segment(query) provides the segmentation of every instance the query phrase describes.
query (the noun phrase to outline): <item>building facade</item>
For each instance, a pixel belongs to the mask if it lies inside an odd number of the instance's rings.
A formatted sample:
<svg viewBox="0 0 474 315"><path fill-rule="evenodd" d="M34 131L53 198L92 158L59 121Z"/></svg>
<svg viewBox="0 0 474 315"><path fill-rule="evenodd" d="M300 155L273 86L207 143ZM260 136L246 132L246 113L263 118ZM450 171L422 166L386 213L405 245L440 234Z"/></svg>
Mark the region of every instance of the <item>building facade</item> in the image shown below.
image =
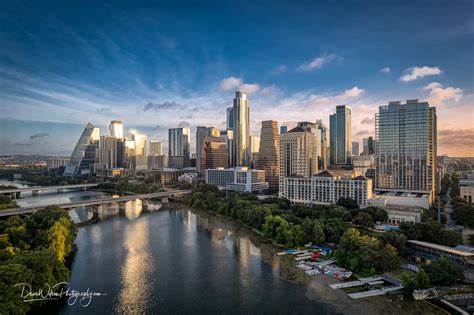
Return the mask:
<svg viewBox="0 0 474 315"><path fill-rule="evenodd" d="M101 136L100 138L98 155L99 153L99 163L104 164L106 169L117 168L117 138L112 136Z"/></svg>
<svg viewBox="0 0 474 315"><path fill-rule="evenodd" d="M61 167L66 166L69 164L70 159L66 157L52 157L54 158L50 158L46 161L47 165L47 170L49 171L53 169L57 169Z"/></svg>
<svg viewBox="0 0 474 315"><path fill-rule="evenodd" d="M175 168L179 169L182 168L189 167L191 163L190 158L190 128L174 128L169 130L168 145L168 160L170 168Z"/></svg>
<svg viewBox="0 0 474 315"><path fill-rule="evenodd" d="M400 102L391 102L387 105L379 107L379 112L376 116L376 157L376 190L383 192L405 192L427 194L430 202L434 199L436 187L437 125L436 110L427 103L409 99L405 105Z"/></svg>
<svg viewBox="0 0 474 315"><path fill-rule="evenodd" d="M340 105L336 107L336 113L330 115L330 163L332 167L336 166L345 167L351 164L352 147L351 136L351 108L346 105Z"/></svg>
<svg viewBox="0 0 474 315"><path fill-rule="evenodd" d="M224 138L216 137L205 137L201 146L200 155L200 164L196 166L199 170L199 174L205 175L205 169L225 168L225 169L229 168L229 153L227 148L227 144Z"/></svg>
<svg viewBox="0 0 474 315"><path fill-rule="evenodd" d="M65 167L64 175L67 176L83 175L91 172L91 168L94 164L98 162L98 158L97 154L99 146L100 134L100 130L93 125L89 122L85 127L71 155L69 165Z"/></svg>
<svg viewBox="0 0 474 315"><path fill-rule="evenodd" d="M269 185L272 188L278 189L279 185L280 163L280 144L278 130L278 122L271 120L267 121L262 121L259 152L259 157L258 168L265 171L265 180Z"/></svg>
<svg viewBox="0 0 474 315"><path fill-rule="evenodd" d="M375 154L375 145L373 137L369 137L367 138L363 138L363 146L362 155L371 155Z"/></svg>
<svg viewBox="0 0 474 315"><path fill-rule="evenodd" d="M162 142L157 140L150 140L149 143L149 155L162 155L163 153L162 146Z"/></svg>
<svg viewBox="0 0 474 315"><path fill-rule="evenodd" d="M249 166L250 144L250 124L249 101L246 94L237 90L233 103L233 108L232 112L233 120L234 152L235 158L234 158L236 166Z"/></svg>
<svg viewBox="0 0 474 315"><path fill-rule="evenodd" d="M359 206L364 207L368 205L368 201L372 196L372 181L364 176L358 176L353 178L344 176L336 176L328 171L323 171L318 174L310 178L306 178L299 176L295 176L285 177L281 186L280 192L280 196L289 200L294 203L315 204L327 204L336 203L341 198L349 198L355 200Z"/></svg>
<svg viewBox="0 0 474 315"><path fill-rule="evenodd" d="M235 166L235 162L234 157L235 159L234 148L233 129L227 129L225 130L221 130L220 133L220 137L224 139L226 139L225 140L227 144L229 159L229 167L231 168Z"/></svg>
<svg viewBox="0 0 474 315"><path fill-rule="evenodd" d="M246 167L237 167L235 168L225 169L221 168L215 169L206 169L205 181L209 184L216 185L220 189L226 189L231 191L244 192L259 192L268 189L268 184L265 180L265 170L253 170Z"/></svg>
<svg viewBox="0 0 474 315"><path fill-rule="evenodd" d="M207 137L220 137L220 131L218 128L210 127L198 126L196 132L196 170L197 168L199 176L204 176L204 173L200 173L200 167L201 163L200 158L201 160L201 155L202 147L204 143L204 139Z"/></svg>
<svg viewBox="0 0 474 315"><path fill-rule="evenodd" d="M321 170L326 170L328 167L328 132L327 127L323 124L322 120L317 120L316 123L317 128L320 130L321 134L321 153L318 159L318 169Z"/></svg>
<svg viewBox="0 0 474 315"><path fill-rule="evenodd" d="M109 126L109 135L118 139L122 139L124 136L123 132L123 128L122 121L116 120L112 120Z"/></svg>

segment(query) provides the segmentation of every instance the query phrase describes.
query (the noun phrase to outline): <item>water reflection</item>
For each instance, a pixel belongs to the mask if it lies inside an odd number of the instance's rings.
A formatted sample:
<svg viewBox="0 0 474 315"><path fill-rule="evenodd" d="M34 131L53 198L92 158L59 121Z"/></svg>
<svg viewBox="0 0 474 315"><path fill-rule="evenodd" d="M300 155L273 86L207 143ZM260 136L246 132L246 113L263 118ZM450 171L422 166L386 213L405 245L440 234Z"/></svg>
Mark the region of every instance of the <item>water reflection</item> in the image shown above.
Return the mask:
<svg viewBox="0 0 474 315"><path fill-rule="evenodd" d="M121 277L120 284L122 288L118 295L118 304L115 311L118 313L136 313L141 312L150 306L151 295L153 284L153 277L151 277L154 270L154 266L151 255L151 250L149 247L149 225L147 220L142 220L127 227L125 233L124 245L126 253L124 264L121 270ZM139 206L141 211L141 204L135 205L134 203L133 209Z"/></svg>

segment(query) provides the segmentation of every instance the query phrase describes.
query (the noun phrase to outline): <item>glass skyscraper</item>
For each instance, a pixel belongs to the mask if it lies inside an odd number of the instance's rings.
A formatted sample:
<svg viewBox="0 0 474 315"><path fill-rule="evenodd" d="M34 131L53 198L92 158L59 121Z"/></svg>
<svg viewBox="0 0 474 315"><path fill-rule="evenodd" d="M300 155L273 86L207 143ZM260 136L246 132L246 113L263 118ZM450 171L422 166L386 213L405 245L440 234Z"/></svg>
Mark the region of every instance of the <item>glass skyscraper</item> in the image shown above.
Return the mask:
<svg viewBox="0 0 474 315"><path fill-rule="evenodd" d="M331 166L346 166L351 164L352 147L351 138L351 108L346 105L340 105L336 107L336 113L330 115L330 162Z"/></svg>
<svg viewBox="0 0 474 315"><path fill-rule="evenodd" d="M234 160L236 166L249 166L250 144L250 135L249 112L249 102L245 93L238 91L236 91L235 97L233 103L233 109L232 113L233 119L234 152L233 153L235 156Z"/></svg>
<svg viewBox="0 0 474 315"><path fill-rule="evenodd" d="M168 145L169 166L172 168L177 168L190 167L190 128L174 128L169 130L169 140Z"/></svg>
<svg viewBox="0 0 474 315"><path fill-rule="evenodd" d="M434 196L435 188L437 144L436 134L437 130L437 120L435 107L429 107L429 103L416 100L407 100L407 104L402 104L398 101L379 107L379 112L376 116L376 152L377 156L376 169L376 190L383 191L395 191L419 193L430 193L431 201Z"/></svg>
<svg viewBox="0 0 474 315"><path fill-rule="evenodd" d="M73 151L71 156L69 165L65 168L64 175L69 176L79 175L91 172L90 171L92 165L98 161L96 152L98 151L99 145L100 130L93 125L89 122L85 127L83 132L79 138Z"/></svg>

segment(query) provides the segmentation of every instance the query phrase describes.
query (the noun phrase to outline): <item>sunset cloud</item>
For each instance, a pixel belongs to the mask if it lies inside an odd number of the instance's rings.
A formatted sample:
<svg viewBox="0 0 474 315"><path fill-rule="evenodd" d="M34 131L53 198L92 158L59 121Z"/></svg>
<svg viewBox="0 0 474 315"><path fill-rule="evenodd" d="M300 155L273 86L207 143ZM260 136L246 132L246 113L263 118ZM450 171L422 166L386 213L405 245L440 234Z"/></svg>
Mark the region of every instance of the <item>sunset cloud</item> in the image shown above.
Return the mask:
<svg viewBox="0 0 474 315"><path fill-rule="evenodd" d="M442 84L435 82L425 85L424 90L429 91L429 96L426 100L432 105L444 105L445 101L453 100L457 103L463 96L463 90L459 88L451 87L444 88Z"/></svg>
<svg viewBox="0 0 474 315"><path fill-rule="evenodd" d="M401 81L406 82L416 80L420 78L422 78L426 76L438 75L442 73L442 70L438 67L432 67L424 66L422 67L413 67L405 70L405 74L401 77L400 78Z"/></svg>

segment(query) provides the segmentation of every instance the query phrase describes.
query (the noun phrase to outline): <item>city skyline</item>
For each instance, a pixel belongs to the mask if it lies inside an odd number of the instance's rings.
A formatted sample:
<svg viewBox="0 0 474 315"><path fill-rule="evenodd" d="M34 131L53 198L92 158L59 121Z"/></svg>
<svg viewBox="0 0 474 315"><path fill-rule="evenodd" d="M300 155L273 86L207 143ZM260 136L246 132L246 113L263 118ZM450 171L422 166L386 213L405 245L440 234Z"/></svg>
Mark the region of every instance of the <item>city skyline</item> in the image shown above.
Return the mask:
<svg viewBox="0 0 474 315"><path fill-rule="evenodd" d="M438 110L438 153L453 156L474 156L474 137L473 84L471 63L473 26L468 16L472 3L460 1L453 4L432 3L429 7L423 2L403 5L379 4L365 8L351 3L342 3L337 6L315 5L304 10L292 7L293 16L277 22L290 4L255 5L240 3L231 10L227 4L196 6L191 5L180 12L180 19L171 24L169 18L179 11L173 4L139 6L123 3L119 9L105 4L97 5L89 16L86 6L53 8L39 4L25 9L26 4L7 2L0 16L6 27L0 33L0 39L9 49L0 52L0 73L2 109L0 145L2 153L71 155L75 140L89 121L101 129L101 135L105 135L110 119L122 120L125 126L124 133L134 128L163 143L166 149L169 128L190 127L193 136L196 126L205 125L225 129L226 108L231 106L234 90L241 90L247 93L250 100L250 133L259 135L262 120L277 120L280 126L288 124L290 130L299 121L315 121L320 118L328 126L328 118L337 105L346 104L352 107L352 139L361 143L363 138L374 135L374 116L379 107L391 101L414 99L428 102ZM240 32L235 32L229 22L239 15L250 18ZM385 22L386 12L415 21L408 25L402 22ZM234 50L233 43L243 43L238 55ZM104 11L111 16L105 22L99 18ZM48 11L48 21L37 20ZM179 35L192 27L195 31L191 34ZM217 25L223 28L218 32L211 32ZM191 151L196 151L191 140ZM52 14L57 10L63 14Z"/></svg>

